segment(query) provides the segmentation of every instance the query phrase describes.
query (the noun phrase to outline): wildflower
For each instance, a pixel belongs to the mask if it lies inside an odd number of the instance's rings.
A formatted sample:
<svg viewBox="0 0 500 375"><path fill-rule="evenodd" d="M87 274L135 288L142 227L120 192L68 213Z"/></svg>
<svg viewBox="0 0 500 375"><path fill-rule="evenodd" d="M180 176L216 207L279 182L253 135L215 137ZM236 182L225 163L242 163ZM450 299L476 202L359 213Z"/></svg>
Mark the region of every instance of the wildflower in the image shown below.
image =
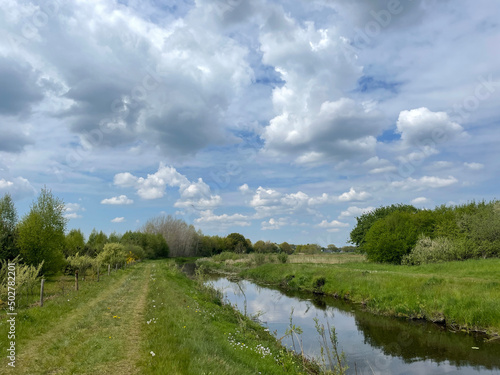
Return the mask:
<svg viewBox="0 0 500 375"><path fill-rule="evenodd" d="M150 351L150 353L154 358L155 354L153 351Z"/></svg>
<svg viewBox="0 0 500 375"><path fill-rule="evenodd" d="M115 316L114 314L113 318L117 318L116 314Z"/></svg>

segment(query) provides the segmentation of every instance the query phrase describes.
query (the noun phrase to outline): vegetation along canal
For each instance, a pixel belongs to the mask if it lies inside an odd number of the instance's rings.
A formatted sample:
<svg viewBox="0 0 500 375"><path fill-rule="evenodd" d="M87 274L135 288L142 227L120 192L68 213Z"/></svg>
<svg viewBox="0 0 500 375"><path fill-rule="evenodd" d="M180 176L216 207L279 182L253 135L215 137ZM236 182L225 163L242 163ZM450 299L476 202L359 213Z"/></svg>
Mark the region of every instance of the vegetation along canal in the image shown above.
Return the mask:
<svg viewBox="0 0 500 375"><path fill-rule="evenodd" d="M374 315L343 301L306 294L286 292L260 286L246 280L229 280L224 277L215 277L208 282L224 293L226 302L233 304L243 313L258 316L258 320L279 338L285 336L286 330L290 328L290 317L293 310L292 324L300 328L303 332L300 336L304 352L308 356L320 357L321 346L313 318L316 318L326 326L327 322L336 329L340 348L345 352L350 372L356 369L358 374L500 374L500 342L487 342L483 336L453 332L431 323L405 320ZM286 346L293 346L292 339L288 336L281 341ZM300 352L300 345L295 335L295 349Z"/></svg>

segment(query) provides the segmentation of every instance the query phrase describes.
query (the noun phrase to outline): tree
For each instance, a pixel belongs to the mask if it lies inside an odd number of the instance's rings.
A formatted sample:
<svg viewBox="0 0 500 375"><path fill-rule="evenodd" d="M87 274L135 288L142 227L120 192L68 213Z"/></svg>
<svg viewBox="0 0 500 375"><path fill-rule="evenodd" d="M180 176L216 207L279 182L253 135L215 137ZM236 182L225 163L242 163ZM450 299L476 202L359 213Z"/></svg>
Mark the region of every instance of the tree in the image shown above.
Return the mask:
<svg viewBox="0 0 500 375"><path fill-rule="evenodd" d="M97 232L98 231L94 228L91 233L87 242L87 251L89 255L94 257L96 256L101 252L102 252L104 247L109 241L106 234L101 231Z"/></svg>
<svg viewBox="0 0 500 375"><path fill-rule="evenodd" d="M83 233L78 229L73 229L65 236L65 245L63 251L65 257L74 256L78 253L83 254L85 251L85 239Z"/></svg>
<svg viewBox="0 0 500 375"><path fill-rule="evenodd" d="M226 237L227 249L228 251L241 253L245 253L249 252L250 249L247 242L245 237L242 235L238 233L231 233Z"/></svg>
<svg viewBox="0 0 500 375"><path fill-rule="evenodd" d="M356 226L353 229L350 234L350 243L354 244L359 247L362 252L364 251L365 238L367 234L372 226L376 221L385 217L391 213L396 211L405 212L416 212L419 210L412 205L394 204L390 206L380 207L372 211L366 213L356 218L357 222Z"/></svg>
<svg viewBox="0 0 500 375"><path fill-rule="evenodd" d="M146 223L140 230L145 233L161 234L164 238L169 248L169 255L173 257L182 256L194 256L197 254L199 243L199 237L194 225L188 225L185 221L169 216L162 215L151 219L146 222Z"/></svg>
<svg viewBox="0 0 500 375"><path fill-rule="evenodd" d="M368 259L372 261L386 263L401 264L402 259L405 255L409 254L416 244L420 235L431 236L434 229L435 221L434 214L430 211L425 210L415 213L400 211L395 211L383 218L376 221L371 227L366 236L364 246Z"/></svg>
<svg viewBox="0 0 500 375"><path fill-rule="evenodd" d="M0 201L0 260L5 259L14 259L19 253L15 243L16 231L17 213L12 199L9 194L5 194Z"/></svg>
<svg viewBox="0 0 500 375"><path fill-rule="evenodd" d="M262 240L257 240L253 246L255 252L258 253L264 253L265 251L265 246L266 246L264 241Z"/></svg>
<svg viewBox="0 0 500 375"><path fill-rule="evenodd" d="M289 243L285 242L284 242L279 245L279 247L280 251L287 254L291 254L293 253L293 249L291 245Z"/></svg>
<svg viewBox="0 0 500 375"><path fill-rule="evenodd" d="M30 211L21 221L18 226L18 236L17 243L23 260L28 264L37 265L44 261L42 273L54 273L61 269L64 262L63 253L63 249L65 241L65 229L67 221L64 217L65 207L63 201L53 196L50 190L43 188L36 202L33 202Z"/></svg>
<svg viewBox="0 0 500 375"><path fill-rule="evenodd" d="M329 244L327 247L327 249L329 252L336 253L341 251L341 249L337 247L337 246L333 244Z"/></svg>

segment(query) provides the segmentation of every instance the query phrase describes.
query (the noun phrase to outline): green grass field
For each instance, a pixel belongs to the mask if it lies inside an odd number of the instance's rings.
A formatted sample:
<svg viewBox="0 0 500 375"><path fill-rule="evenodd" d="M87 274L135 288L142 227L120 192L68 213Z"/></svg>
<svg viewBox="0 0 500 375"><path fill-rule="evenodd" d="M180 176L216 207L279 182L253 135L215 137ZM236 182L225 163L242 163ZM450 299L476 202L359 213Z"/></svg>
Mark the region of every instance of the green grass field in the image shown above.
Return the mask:
<svg viewBox="0 0 500 375"><path fill-rule="evenodd" d="M292 289L323 293L363 304L372 312L395 316L445 322L449 327L457 329L483 331L494 336L500 334L500 259L483 259L415 266L400 266L351 261L335 264L328 264L323 262L309 263L266 264L242 270L239 276Z"/></svg>
<svg viewBox="0 0 500 375"><path fill-rule="evenodd" d="M301 373L298 358L287 353L270 334L257 324L235 312L230 306L222 305L215 294L189 279L174 266L174 262L164 260L143 262L127 269L103 276L100 282L90 281L80 283L80 292L71 291L48 300L43 307L34 307L17 311L16 324L16 368L8 368L5 355L1 360L2 374L216 374L282 374L286 367L286 373L295 374ZM0 351L5 354L8 348L6 315L4 311L0 315Z"/></svg>

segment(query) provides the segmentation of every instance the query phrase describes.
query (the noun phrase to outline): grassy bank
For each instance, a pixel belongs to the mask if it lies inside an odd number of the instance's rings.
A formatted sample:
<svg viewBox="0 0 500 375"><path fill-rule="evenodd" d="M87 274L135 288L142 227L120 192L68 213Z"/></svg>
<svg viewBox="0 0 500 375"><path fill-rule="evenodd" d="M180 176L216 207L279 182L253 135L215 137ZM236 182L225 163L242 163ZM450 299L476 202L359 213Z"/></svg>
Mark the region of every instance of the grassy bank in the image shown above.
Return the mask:
<svg viewBox="0 0 500 375"><path fill-rule="evenodd" d="M144 262L102 277L100 282L85 282L80 284L80 292L70 291L65 294L48 300L44 306L18 310L16 318L16 368L7 368L7 359L3 357L0 362L5 374L92 374L96 373L115 374L256 374L273 374L284 373L297 374L302 373L299 358L285 351L272 336L259 325L235 312L230 306L222 305L215 292L203 288L180 272L171 260ZM7 353L7 315L3 311L0 315L0 350Z"/></svg>
<svg viewBox="0 0 500 375"><path fill-rule="evenodd" d="M364 305L370 311L375 313L414 319L424 319L445 324L451 328L475 331L483 331L491 335L499 335L500 329L500 259L484 259L415 266L383 265L365 262L349 262L337 264L309 264L285 263L265 264L240 270L239 276L295 290L300 290L331 295Z"/></svg>

